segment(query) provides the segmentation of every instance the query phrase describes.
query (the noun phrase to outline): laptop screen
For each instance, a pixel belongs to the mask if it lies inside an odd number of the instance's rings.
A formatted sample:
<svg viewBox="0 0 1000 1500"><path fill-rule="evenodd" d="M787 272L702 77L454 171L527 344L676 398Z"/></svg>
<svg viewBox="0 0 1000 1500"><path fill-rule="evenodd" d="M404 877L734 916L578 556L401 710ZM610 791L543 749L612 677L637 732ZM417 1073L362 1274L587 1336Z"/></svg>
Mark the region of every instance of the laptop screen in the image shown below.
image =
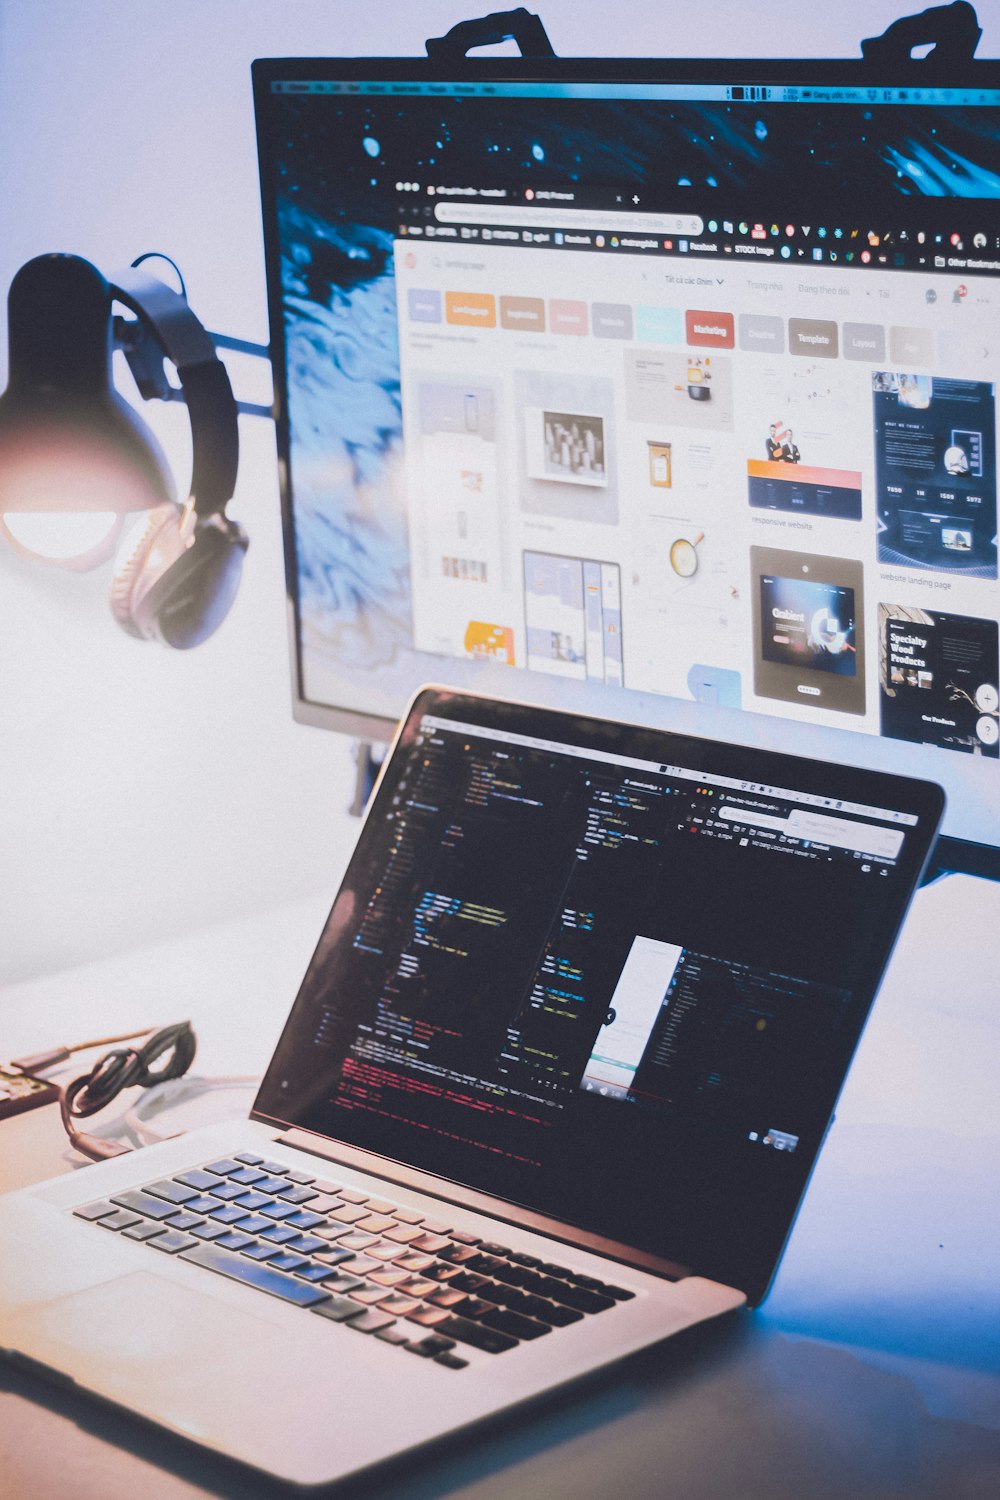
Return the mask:
<svg viewBox="0 0 1000 1500"><path fill-rule="evenodd" d="M783 1243L940 811L941 792L927 784L430 690L417 698L389 763L354 856L257 1101L257 1111L506 1199L761 1294Z"/></svg>
<svg viewBox="0 0 1000 1500"><path fill-rule="evenodd" d="M934 88L848 64L486 60L448 72L422 59L269 61L255 70L293 636L296 712L306 720L385 737L424 680L938 780L948 790L948 835L1000 845L995 367L1000 346L1000 70L987 62Z"/></svg>

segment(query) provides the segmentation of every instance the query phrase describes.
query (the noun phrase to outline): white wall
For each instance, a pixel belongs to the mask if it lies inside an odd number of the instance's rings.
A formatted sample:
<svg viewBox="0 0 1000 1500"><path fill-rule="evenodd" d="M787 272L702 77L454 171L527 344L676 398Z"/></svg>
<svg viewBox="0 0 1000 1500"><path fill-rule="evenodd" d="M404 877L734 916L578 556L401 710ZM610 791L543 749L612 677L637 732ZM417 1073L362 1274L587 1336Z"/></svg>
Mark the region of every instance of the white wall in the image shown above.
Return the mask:
<svg viewBox="0 0 1000 1500"><path fill-rule="evenodd" d="M218 637L194 653L174 653L124 637L107 615L107 572L80 577L38 571L0 549L0 980L31 977L170 933L331 886L354 827L344 818L353 772L346 741L291 723L273 435L268 423L242 419L243 457L234 511L252 534L242 593ZM425 37L500 4L458 0L284 0L0 0L0 289L27 258L51 250L75 251L109 271L151 248L167 250L183 267L192 305L209 327L265 341L266 319L249 63L257 55L420 54ZM742 0L609 6L605 0L534 0L559 54L859 56L859 40L921 5L915 0L845 0L828 8L771 0L765 11ZM186 442L182 410L143 411L183 471ZM997 55L1000 28L995 5L982 3L983 55ZM240 395L256 395L234 366ZM0 386L6 382L6 349L0 355Z"/></svg>

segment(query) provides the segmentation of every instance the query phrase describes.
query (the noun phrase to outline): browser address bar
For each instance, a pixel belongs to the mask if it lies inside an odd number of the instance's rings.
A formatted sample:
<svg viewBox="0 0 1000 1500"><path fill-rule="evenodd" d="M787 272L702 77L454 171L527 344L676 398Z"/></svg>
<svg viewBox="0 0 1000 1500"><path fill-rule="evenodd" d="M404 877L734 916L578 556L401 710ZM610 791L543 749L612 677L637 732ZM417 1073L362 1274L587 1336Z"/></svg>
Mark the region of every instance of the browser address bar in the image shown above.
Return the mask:
<svg viewBox="0 0 1000 1500"><path fill-rule="evenodd" d="M556 225L565 228L615 231L621 234L644 233L675 235L700 235L704 227L701 217L689 214L661 214L563 208L556 202L530 207L488 204L476 205L438 202L435 206L435 218L442 224L477 224L484 223L522 227Z"/></svg>

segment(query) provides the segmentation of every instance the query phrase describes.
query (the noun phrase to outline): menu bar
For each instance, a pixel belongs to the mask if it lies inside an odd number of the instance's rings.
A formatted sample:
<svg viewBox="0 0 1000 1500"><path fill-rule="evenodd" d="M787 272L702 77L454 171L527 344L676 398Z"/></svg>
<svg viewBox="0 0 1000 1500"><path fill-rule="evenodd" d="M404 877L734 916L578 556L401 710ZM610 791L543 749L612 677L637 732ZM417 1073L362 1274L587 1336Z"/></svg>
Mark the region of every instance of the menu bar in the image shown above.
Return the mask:
<svg viewBox="0 0 1000 1500"><path fill-rule="evenodd" d="M733 791L758 794L814 807L879 819L899 825L914 826L918 821L915 815L878 807L720 775L599 750L595 748L583 748L493 728L426 715L421 719L421 729L426 732L441 731L534 749L616 766L623 769L654 774Z"/></svg>
<svg viewBox="0 0 1000 1500"><path fill-rule="evenodd" d="M1000 105L1000 89L940 87L889 87L764 83L751 78L739 85L626 82L602 83L568 81L529 83L524 82L414 81L359 80L343 81L295 79L271 81L272 93L289 94L486 97L618 99L786 104L821 103L975 107Z"/></svg>

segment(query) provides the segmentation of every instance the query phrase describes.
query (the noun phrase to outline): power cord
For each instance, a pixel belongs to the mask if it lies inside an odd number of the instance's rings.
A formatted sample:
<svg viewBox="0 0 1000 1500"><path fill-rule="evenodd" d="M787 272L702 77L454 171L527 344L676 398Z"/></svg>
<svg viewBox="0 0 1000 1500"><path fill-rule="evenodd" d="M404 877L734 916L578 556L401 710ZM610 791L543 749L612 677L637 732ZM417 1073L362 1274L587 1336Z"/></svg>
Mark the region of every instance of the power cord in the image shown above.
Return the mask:
<svg viewBox="0 0 1000 1500"><path fill-rule="evenodd" d="M158 1030L141 1048L118 1048L102 1056L89 1072L74 1080L60 1091L60 1110L63 1125L73 1146L91 1159L104 1159L126 1153L130 1147L87 1134L76 1127L74 1121L95 1114L109 1104L125 1089L138 1086L148 1088L181 1077L188 1069L195 1056L196 1037L188 1021ZM56 1059L49 1053L48 1063L33 1059L34 1066L52 1066ZM168 1054L167 1061L157 1070L152 1066L163 1054ZM82 1049L84 1044L72 1048L59 1050L65 1054ZM129 1040L133 1037L106 1038L107 1041Z"/></svg>

